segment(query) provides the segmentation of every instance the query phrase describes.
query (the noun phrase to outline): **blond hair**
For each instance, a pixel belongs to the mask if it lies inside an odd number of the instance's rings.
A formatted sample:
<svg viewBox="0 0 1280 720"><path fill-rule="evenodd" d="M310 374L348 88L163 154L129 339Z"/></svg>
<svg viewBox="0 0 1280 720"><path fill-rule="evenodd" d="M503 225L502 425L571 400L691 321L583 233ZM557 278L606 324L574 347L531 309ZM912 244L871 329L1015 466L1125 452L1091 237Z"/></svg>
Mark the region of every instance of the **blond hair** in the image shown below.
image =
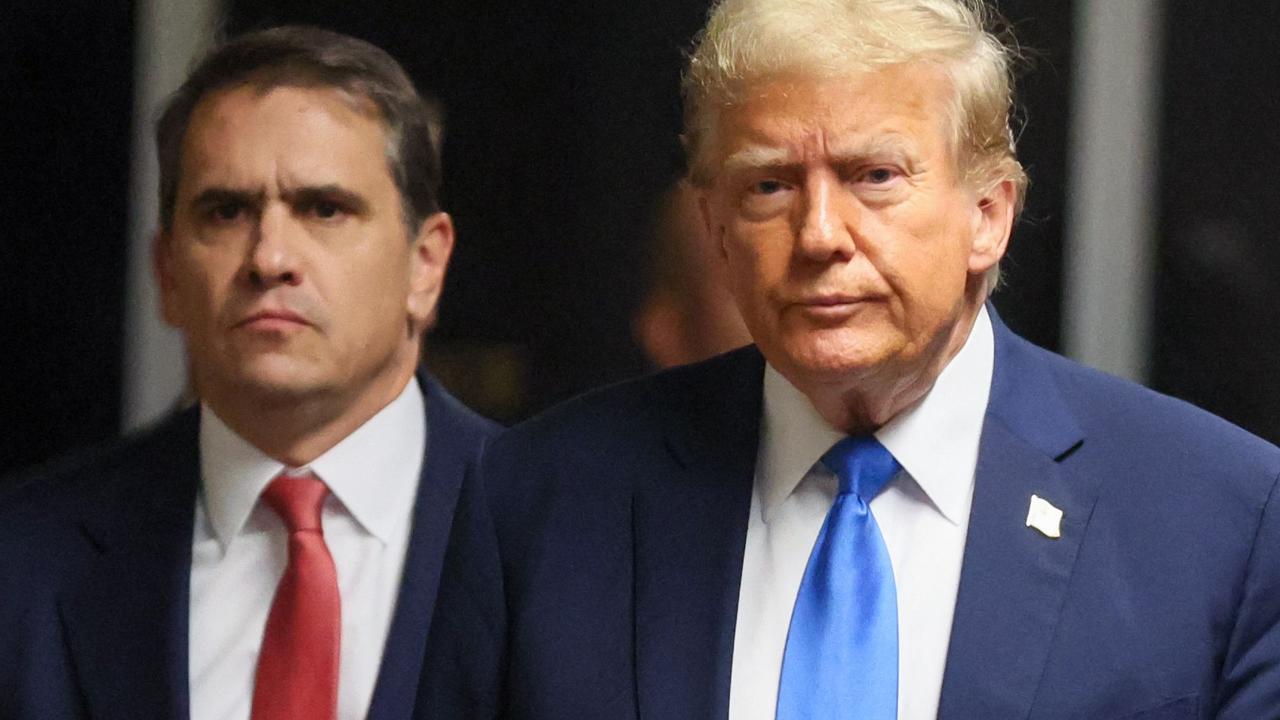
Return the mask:
<svg viewBox="0 0 1280 720"><path fill-rule="evenodd" d="M1002 41L991 29L999 19L983 0L722 0L712 8L707 25L696 39L683 80L685 104L685 140L692 182L703 187L713 181L718 168L712 167L716 125L720 111L739 102L749 85L784 75L828 78L914 62L936 62L951 82L954 92L948 108L953 154L962 178L970 187L983 194L1005 180L1013 182L1016 193L1015 213L1021 208L1028 179L1015 154L1015 138L1010 126L1013 103L1012 67L1019 54L1012 42Z"/></svg>

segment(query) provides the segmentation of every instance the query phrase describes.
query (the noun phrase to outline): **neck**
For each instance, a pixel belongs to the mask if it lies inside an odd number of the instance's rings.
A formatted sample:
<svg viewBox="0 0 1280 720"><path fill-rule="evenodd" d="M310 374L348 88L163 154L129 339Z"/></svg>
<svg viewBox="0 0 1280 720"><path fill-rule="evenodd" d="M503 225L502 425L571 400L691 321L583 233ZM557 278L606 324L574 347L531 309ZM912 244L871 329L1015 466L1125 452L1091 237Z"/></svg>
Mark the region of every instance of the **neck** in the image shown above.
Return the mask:
<svg viewBox="0 0 1280 720"><path fill-rule="evenodd" d="M846 384L801 389L828 423L849 435L870 434L919 401L927 394L940 374L963 347L969 336L983 303L966 301L954 322L931 343L921 360L903 367L876 368Z"/></svg>
<svg viewBox="0 0 1280 720"><path fill-rule="evenodd" d="M412 377L414 366L376 378L359 392L349 396L340 392L320 392L303 396L258 396L242 391L223 394L206 392L201 398L228 427L268 456L291 467L298 467L310 463L343 440L398 397Z"/></svg>

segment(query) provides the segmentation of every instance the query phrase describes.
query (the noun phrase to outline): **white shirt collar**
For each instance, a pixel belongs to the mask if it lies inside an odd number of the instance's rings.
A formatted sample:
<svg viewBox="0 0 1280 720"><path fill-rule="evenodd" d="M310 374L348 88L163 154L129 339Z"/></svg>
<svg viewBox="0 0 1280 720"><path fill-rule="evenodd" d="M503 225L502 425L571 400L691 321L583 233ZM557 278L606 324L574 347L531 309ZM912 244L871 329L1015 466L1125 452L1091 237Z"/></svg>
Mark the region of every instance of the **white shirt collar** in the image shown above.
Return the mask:
<svg viewBox="0 0 1280 720"><path fill-rule="evenodd" d="M401 523L408 521L424 459L426 440L425 400L415 377L392 402L337 444L304 468L290 468L271 458L230 429L207 405L202 405L199 441L203 492L202 497L213 531L224 552L232 540L241 532L266 485L279 473L309 470L325 482L334 497L367 532L387 544Z"/></svg>
<svg viewBox="0 0 1280 720"><path fill-rule="evenodd" d="M963 514L970 497L983 421L988 401L994 363L994 336L987 308L983 306L964 345L946 366L926 395L878 430L874 435L894 456L942 515L955 524ZM769 522L773 511L789 497L820 457L845 434L828 425L806 397L771 366L767 364L763 384L763 414L757 483L764 521Z"/></svg>

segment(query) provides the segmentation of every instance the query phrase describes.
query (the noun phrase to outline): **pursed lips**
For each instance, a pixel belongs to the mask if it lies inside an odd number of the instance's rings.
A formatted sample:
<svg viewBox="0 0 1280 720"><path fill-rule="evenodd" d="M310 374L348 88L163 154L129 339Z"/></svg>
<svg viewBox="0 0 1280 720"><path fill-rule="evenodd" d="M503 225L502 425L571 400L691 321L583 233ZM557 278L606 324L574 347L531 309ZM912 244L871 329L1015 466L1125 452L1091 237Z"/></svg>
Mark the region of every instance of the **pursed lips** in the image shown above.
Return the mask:
<svg viewBox="0 0 1280 720"><path fill-rule="evenodd" d="M792 304L810 307L835 307L866 302L873 299L865 295L854 295L843 293L824 293L805 296L793 302Z"/></svg>
<svg viewBox="0 0 1280 720"><path fill-rule="evenodd" d="M825 325L833 323L841 324L863 311L862 310L877 299L873 296L861 294L838 293L821 293L805 295L786 304L785 308L798 313L802 316Z"/></svg>
<svg viewBox="0 0 1280 720"><path fill-rule="evenodd" d="M313 325L308 319L297 313L287 309L264 309L251 314L236 323L233 327L260 327L264 328L271 327L286 327L292 325Z"/></svg>

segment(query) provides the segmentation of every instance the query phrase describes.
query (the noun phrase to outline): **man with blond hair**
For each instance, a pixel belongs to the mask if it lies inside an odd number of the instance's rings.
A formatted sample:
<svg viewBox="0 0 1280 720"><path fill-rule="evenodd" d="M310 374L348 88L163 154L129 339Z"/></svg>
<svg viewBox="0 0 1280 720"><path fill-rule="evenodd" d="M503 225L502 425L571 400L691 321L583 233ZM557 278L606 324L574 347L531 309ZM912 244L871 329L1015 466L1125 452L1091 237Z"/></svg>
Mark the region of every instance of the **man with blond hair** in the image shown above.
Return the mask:
<svg viewBox="0 0 1280 720"><path fill-rule="evenodd" d="M754 347L578 398L496 440L463 491L418 705L429 718L713 718L748 719L1276 718L1280 702L1280 510L1275 499L1280 450L1204 412L1036 348L1010 332L987 302L1026 184L1009 127L1011 51L990 30L993 18L980 0L724 0L712 12L685 74L687 146L703 219L718 248Z"/></svg>

